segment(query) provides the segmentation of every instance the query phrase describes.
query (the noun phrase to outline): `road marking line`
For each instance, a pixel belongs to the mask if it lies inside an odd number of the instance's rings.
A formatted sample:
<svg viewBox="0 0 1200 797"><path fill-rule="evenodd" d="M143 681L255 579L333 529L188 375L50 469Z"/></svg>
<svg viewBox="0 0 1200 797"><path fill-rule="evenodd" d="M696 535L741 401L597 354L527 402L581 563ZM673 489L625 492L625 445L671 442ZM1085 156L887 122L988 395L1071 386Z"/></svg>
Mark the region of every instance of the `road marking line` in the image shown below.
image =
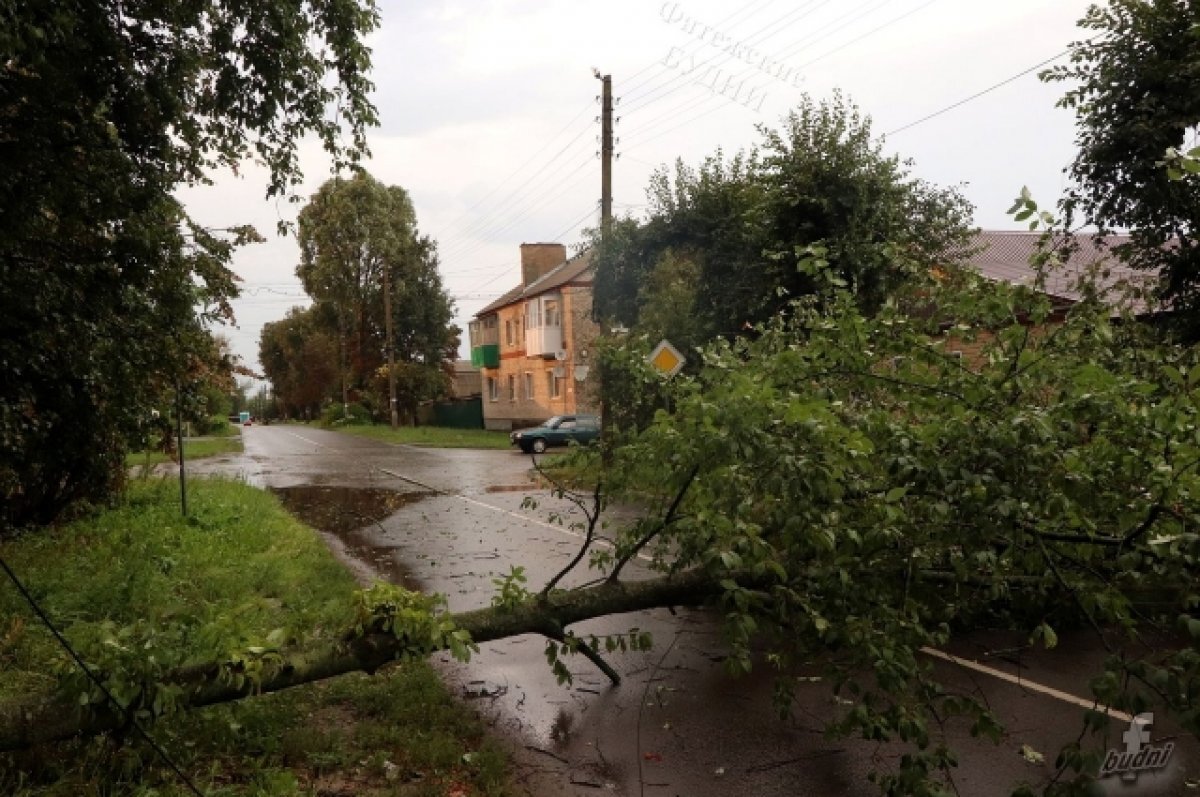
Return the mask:
<svg viewBox="0 0 1200 797"><path fill-rule="evenodd" d="M928 647L923 647L919 650L926 655L993 677L1058 700L1086 709L1099 711L1128 723L1134 719L1131 715L1109 707L1102 708L1094 701L1090 701L983 664L973 660L965 659Z"/></svg>
<svg viewBox="0 0 1200 797"><path fill-rule="evenodd" d="M524 523L536 524L545 528L580 539L586 539L586 534L564 526L550 523L477 500L461 494L444 491L384 468L378 468L379 471L388 475L416 485L430 491L449 497L457 498L465 502L479 506L501 514L507 515ZM595 543L612 549L616 548L609 540L597 539ZM635 557L651 563L654 558L640 552Z"/></svg>
<svg viewBox="0 0 1200 797"><path fill-rule="evenodd" d="M321 448L329 449L330 447L324 444L285 429L285 433Z"/></svg>

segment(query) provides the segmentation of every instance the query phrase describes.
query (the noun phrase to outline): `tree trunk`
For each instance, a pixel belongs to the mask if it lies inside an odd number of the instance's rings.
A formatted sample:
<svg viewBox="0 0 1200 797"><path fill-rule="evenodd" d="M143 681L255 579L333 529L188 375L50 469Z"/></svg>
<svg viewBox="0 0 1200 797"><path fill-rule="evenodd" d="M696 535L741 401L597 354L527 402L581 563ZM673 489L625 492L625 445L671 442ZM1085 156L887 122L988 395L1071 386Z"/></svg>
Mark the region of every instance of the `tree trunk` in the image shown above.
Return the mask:
<svg viewBox="0 0 1200 797"><path fill-rule="evenodd" d="M457 626L469 632L473 641L479 643L533 632L557 639L570 624L597 617L651 608L699 604L718 593L720 587L704 573L691 571L673 576L632 583L604 584L590 588L554 593L542 602L535 598L511 610L488 608L452 615ZM191 708L237 700L251 695L273 692L355 671L372 672L402 655L406 641L381 632L346 639L343 643L284 652L284 666L257 685L246 682L238 687L221 678L223 664L214 663L177 670L163 681L183 687L182 707ZM27 748L37 744L89 735L123 726L123 718L109 708L89 714L63 699L41 697L0 704L0 752Z"/></svg>

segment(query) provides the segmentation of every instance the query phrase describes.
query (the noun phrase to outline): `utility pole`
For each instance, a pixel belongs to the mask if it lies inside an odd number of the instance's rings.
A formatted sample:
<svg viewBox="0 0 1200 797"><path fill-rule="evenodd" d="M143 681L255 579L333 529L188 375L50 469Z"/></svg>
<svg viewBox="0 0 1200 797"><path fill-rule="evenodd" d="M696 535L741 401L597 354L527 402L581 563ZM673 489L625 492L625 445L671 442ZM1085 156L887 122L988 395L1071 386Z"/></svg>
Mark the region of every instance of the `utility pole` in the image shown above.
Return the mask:
<svg viewBox="0 0 1200 797"><path fill-rule="evenodd" d="M601 113L601 248L607 244L610 236L612 217L612 165L614 145L613 138L613 103L611 74L602 75L598 69L593 69L594 76L602 82ZM603 466L607 468L612 462L612 422L609 403L605 398L605 389L603 368L597 372L600 379L600 398L601 454ZM610 333L606 319L599 319L601 337L607 338Z"/></svg>
<svg viewBox="0 0 1200 797"><path fill-rule="evenodd" d="M602 129L601 164L601 219L602 237L607 238L612 219L612 164L614 148L613 129L613 104L611 75L601 75L597 70L596 75L602 82L602 113L601 117Z"/></svg>
<svg viewBox="0 0 1200 797"><path fill-rule="evenodd" d="M392 298L390 274L390 263L385 261L383 271L386 348L387 354L390 418L391 429L398 429L398 418L395 365L394 358L394 345L392 309Z"/></svg>

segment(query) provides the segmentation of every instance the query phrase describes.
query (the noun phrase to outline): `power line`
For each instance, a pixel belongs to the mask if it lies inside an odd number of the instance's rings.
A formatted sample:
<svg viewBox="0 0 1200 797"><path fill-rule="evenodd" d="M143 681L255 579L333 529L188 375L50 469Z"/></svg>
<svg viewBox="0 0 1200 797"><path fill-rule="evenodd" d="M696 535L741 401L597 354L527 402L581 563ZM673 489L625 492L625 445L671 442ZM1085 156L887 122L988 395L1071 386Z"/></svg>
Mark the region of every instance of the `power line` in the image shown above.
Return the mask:
<svg viewBox="0 0 1200 797"><path fill-rule="evenodd" d="M494 237L527 219L534 210L539 209L551 201L558 198L578 185L580 180L576 179L572 182L566 182L592 163L592 156L587 159L572 171L561 178L562 188L555 192L534 197L513 210L513 215L506 221L501 221L486 229L479 231L479 236L489 236ZM465 248L461 248L453 255L457 259L462 259L488 244L488 240L480 240L472 244L464 244Z"/></svg>
<svg viewBox="0 0 1200 797"><path fill-rule="evenodd" d="M572 223L565 229L551 238L552 241L561 241L568 233L577 228L589 217L596 213L597 209L593 207L586 211L582 216Z"/></svg>
<svg viewBox="0 0 1200 797"><path fill-rule="evenodd" d="M126 720L169 767L195 797L204 797L204 795L179 766L136 720L126 707L122 705L58 630L38 603L2 557L0 557L0 566L14 585L20 594L60 645L83 671L87 677Z"/></svg>
<svg viewBox="0 0 1200 797"><path fill-rule="evenodd" d="M797 70L802 70L843 50L916 13L938 1L939 0L929 0L923 4L908 11L827 52L799 66Z"/></svg>
<svg viewBox="0 0 1200 797"><path fill-rule="evenodd" d="M818 26L773 55L772 60L782 63L784 59L804 46L811 46L832 37L835 33L877 11L893 0L877 0L874 4L869 3ZM680 112L700 107L715 100L730 98L717 94L710 94L689 100L654 118L634 131L643 133L677 117ZM802 17L763 36L759 36L766 28L758 30L752 36L749 43L758 44L774 36L828 4L828 0L824 0ZM743 84L747 76L756 71L755 66L750 65L726 79L726 85L741 78ZM725 106L719 103L689 120L694 121ZM716 64L714 68L727 63L732 57L727 57ZM663 133L678 129L678 124ZM708 63L715 59L710 59L700 65ZM650 137L658 138L661 134Z"/></svg>
<svg viewBox="0 0 1200 797"><path fill-rule="evenodd" d="M755 6L766 2L768 6L774 4L775 0L754 0L715 23L714 27L725 25L736 17L741 16L746 17L734 24L733 28L750 18L745 14ZM648 82L652 81L658 75L654 75L647 79L628 87L622 95L622 99L628 101L634 99L638 96L638 90ZM660 65L660 61L657 60L625 80L630 81L655 66ZM703 41L695 40L688 44L687 48L693 51L703 44ZM753 16L763 9L758 9L748 15Z"/></svg>
<svg viewBox="0 0 1200 797"><path fill-rule="evenodd" d="M590 125L582 130L550 159L546 162L515 189L506 196L513 197L545 171L582 137L591 129ZM465 237L481 230L491 223L494 214L486 214L459 233ZM462 245L450 245L442 254L447 258L461 256L462 252L455 249Z"/></svg>
<svg viewBox="0 0 1200 797"><path fill-rule="evenodd" d="M1022 77L1046 65L1063 57L1071 52L1069 48L1016 74L948 106L919 119L888 132L884 136L890 136L907 130L966 104Z"/></svg>
<svg viewBox="0 0 1200 797"><path fill-rule="evenodd" d="M858 11L857 16L852 12L834 20L794 42L774 57L778 60L795 51L800 46L806 43L812 45L831 37L834 33L879 9L890 0L885 1ZM666 120L677 118L679 112L699 107L715 99L719 99L718 95L711 95L678 105L672 113L664 114L654 118L640 128L636 128L634 132L644 132L655 129ZM803 66L808 66L866 37L883 29L932 4L935 0L930 0L924 4L884 23L851 41L808 62ZM692 123L726 106L717 104L689 118L683 123L672 126L638 142L631 149L657 139L684 126ZM754 70L752 66L733 76L730 80L736 80ZM840 22L844 23L827 33L819 35Z"/></svg>
<svg viewBox="0 0 1200 797"><path fill-rule="evenodd" d="M489 198L507 182L518 174L543 153L550 146L553 141L562 135L584 114L593 106L590 100L561 129L550 138L524 162L481 198L464 211L445 227L450 228Z"/></svg>

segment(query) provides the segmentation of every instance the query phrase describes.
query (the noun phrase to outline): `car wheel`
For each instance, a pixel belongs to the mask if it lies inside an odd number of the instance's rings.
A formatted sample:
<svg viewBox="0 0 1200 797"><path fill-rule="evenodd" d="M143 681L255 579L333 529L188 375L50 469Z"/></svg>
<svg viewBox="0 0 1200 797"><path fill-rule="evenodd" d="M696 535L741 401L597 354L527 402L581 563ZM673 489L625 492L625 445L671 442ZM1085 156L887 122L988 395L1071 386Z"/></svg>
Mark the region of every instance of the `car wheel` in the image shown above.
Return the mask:
<svg viewBox="0 0 1200 797"><path fill-rule="evenodd" d="M532 441L532 448L533 452L538 453L543 453L546 449L547 445L544 439L539 438Z"/></svg>

